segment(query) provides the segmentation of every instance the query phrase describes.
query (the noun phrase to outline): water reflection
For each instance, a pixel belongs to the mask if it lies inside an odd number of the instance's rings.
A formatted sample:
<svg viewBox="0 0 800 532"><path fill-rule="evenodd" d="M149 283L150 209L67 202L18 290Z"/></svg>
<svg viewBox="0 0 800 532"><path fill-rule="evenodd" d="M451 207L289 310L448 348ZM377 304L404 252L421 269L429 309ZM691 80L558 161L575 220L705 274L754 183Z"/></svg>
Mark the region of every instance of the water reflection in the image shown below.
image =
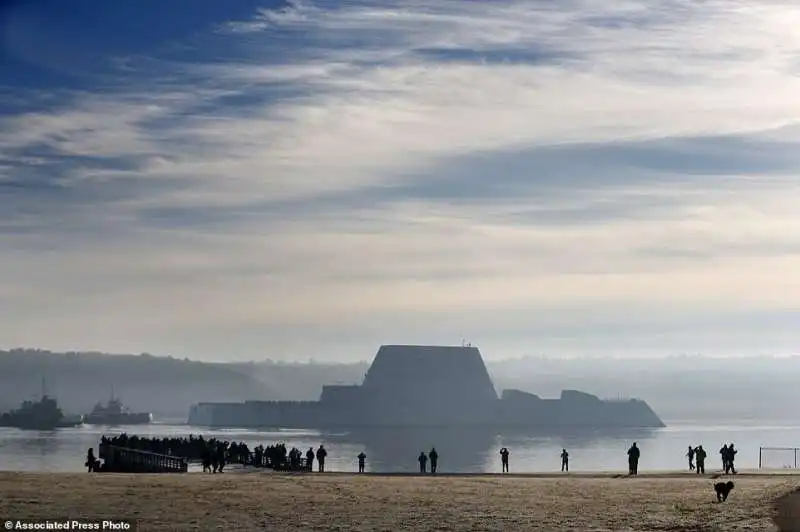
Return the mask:
<svg viewBox="0 0 800 532"><path fill-rule="evenodd" d="M63 451L64 443L63 435L56 431L25 431L14 429L3 429L0 433L0 456L6 469L25 470L58 470L58 464L59 458Z"/></svg>

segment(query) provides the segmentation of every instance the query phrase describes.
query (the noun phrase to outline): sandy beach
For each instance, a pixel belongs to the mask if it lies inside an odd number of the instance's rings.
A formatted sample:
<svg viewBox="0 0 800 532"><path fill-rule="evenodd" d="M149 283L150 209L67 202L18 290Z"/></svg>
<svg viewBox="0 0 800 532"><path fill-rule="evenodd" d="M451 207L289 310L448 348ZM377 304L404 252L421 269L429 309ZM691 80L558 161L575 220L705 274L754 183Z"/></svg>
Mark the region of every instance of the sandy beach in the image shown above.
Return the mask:
<svg viewBox="0 0 800 532"><path fill-rule="evenodd" d="M322 530L350 531L443 530L579 530L583 531L626 530L675 530L778 531L774 521L781 512L793 520L786 510L777 509L777 501L800 488L800 475L737 474L736 486L727 503L717 504L712 488L714 480L685 473L641 475L637 478L606 474L534 475L446 475L421 477L413 475L298 474L254 473L212 475L195 473L175 475L0 473L0 515L5 519L72 517L138 519L140 530L262 530L297 531Z"/></svg>

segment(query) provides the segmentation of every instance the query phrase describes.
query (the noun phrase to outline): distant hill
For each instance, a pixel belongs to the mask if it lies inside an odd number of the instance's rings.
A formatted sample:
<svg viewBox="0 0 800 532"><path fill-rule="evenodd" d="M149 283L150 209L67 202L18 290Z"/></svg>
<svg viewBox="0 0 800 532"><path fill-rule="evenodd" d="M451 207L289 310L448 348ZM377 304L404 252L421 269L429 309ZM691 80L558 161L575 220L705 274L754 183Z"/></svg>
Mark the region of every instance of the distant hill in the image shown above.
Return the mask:
<svg viewBox="0 0 800 532"><path fill-rule="evenodd" d="M110 398L113 388L116 395L133 410L152 411L156 417L186 418L191 404L201 401L233 401L268 398L270 394L258 379L224 364L207 363L147 355L112 355L94 352L60 353L29 349L17 349L8 351L0 351L0 411L15 407L23 400L38 397L41 391L41 378L45 379L47 392L57 398L63 410L75 413L87 413L97 401L105 402Z"/></svg>

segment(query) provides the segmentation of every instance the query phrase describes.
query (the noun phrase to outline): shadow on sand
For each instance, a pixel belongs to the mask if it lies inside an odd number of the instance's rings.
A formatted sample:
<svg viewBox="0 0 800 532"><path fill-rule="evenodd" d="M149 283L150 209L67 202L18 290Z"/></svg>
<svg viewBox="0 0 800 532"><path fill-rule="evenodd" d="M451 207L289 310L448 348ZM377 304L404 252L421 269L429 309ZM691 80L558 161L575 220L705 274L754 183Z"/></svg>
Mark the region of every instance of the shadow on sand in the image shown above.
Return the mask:
<svg viewBox="0 0 800 532"><path fill-rule="evenodd" d="M782 497L776 501L774 521L780 532L800 532L800 490L796 490Z"/></svg>

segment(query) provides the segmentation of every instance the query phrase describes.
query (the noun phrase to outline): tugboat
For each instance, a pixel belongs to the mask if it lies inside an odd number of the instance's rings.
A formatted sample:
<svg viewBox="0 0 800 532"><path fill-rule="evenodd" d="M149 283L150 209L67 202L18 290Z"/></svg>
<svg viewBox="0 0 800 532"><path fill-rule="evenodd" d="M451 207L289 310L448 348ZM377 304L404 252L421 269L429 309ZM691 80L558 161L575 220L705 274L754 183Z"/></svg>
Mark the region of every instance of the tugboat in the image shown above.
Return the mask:
<svg viewBox="0 0 800 532"><path fill-rule="evenodd" d="M74 427L83 424L83 416L65 416L59 407L56 400L45 393L43 380L43 392L39 401L24 401L18 409L0 415L0 426L32 430L52 430L58 428Z"/></svg>
<svg viewBox="0 0 800 532"><path fill-rule="evenodd" d="M86 415L84 419L85 423L95 425L126 425L149 424L152 422L152 414L148 412L130 412L117 397L116 399L112 389L112 397L105 406L97 402L90 414Z"/></svg>

